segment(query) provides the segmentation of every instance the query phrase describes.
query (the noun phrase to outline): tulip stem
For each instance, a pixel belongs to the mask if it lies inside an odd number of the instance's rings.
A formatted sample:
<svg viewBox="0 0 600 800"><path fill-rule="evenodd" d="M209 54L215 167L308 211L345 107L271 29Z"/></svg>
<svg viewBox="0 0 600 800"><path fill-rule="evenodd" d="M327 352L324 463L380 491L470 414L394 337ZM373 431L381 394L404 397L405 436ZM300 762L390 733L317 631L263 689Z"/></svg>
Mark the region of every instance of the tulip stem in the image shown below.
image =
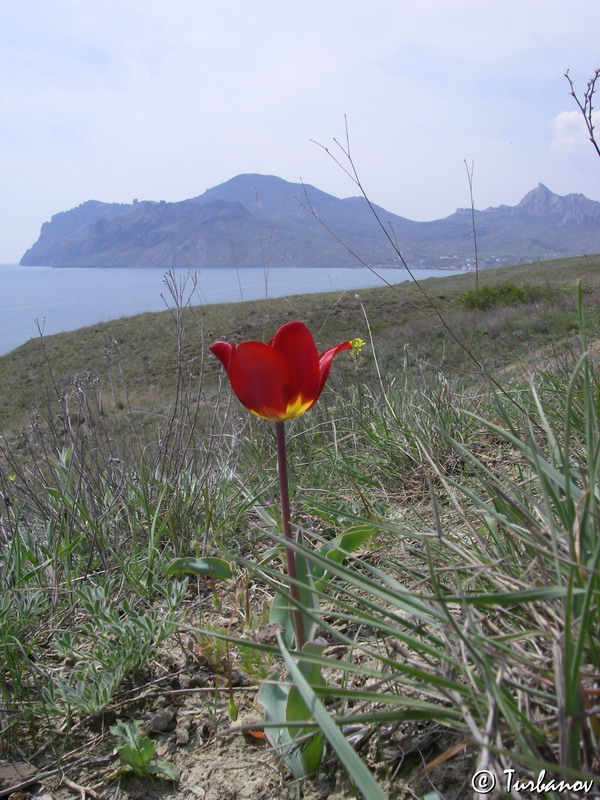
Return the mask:
<svg viewBox="0 0 600 800"><path fill-rule="evenodd" d="M285 434L285 421L278 421L275 423L276 433L280 497L283 525L283 532L285 540L294 541L291 524L289 493L287 467L286 443ZM297 649L301 651L305 642L304 619L299 605L301 601L297 578L295 551L286 546L286 563L288 575L290 579L290 594L296 604L292 612Z"/></svg>

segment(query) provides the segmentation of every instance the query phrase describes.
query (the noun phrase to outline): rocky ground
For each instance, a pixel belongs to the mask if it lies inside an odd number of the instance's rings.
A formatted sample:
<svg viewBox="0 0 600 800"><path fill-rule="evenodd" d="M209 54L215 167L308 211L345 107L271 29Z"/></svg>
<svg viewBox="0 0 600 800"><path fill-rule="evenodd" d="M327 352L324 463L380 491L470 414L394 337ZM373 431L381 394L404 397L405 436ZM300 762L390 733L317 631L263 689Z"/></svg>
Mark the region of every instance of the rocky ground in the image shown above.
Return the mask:
<svg viewBox="0 0 600 800"><path fill-rule="evenodd" d="M37 738L38 750L34 752L31 743L10 742L0 754L0 797L12 800L154 800L158 798L186 800L344 800L358 797L333 753L329 750L318 778L295 781L280 756L271 750L260 725L263 711L256 699L261 677L256 673L274 665L254 662L255 675L234 646L228 651L217 638L203 637L190 628L169 639L142 676L136 676L103 714L71 719L66 737L67 723L47 722L43 734ZM354 733L353 743L392 799L415 800L436 789L440 800L453 800L463 795L470 768L459 742L454 755L436 766L435 759L456 745L437 724L426 722L380 731L378 736L369 736L367 727ZM167 763L170 778L159 774L140 776L129 770L117 751L120 741L110 728L133 721L138 721L143 738L154 742L154 762ZM203 622L213 630L227 627L233 635L242 631L225 597L221 609L207 618L206 611L212 605L207 595ZM267 625L254 635L272 636ZM256 723L258 730L247 729Z"/></svg>

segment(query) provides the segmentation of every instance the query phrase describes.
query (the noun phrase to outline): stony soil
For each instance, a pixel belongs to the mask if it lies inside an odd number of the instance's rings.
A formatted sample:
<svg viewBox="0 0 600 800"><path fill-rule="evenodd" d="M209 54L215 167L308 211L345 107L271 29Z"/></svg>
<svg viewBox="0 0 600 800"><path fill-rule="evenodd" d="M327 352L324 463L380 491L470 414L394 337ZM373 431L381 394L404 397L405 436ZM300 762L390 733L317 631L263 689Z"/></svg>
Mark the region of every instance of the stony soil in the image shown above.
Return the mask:
<svg viewBox="0 0 600 800"><path fill-rule="evenodd" d="M329 751L318 779L294 780L282 759L271 750L263 734L249 732L244 726L260 725L262 709L255 699L261 676L249 672L235 646L229 652L229 659L217 642L202 638L192 630L184 631L169 640L143 674L131 681L102 716L74 718L66 738L57 734L50 720L36 741L37 753L31 742L9 742L0 753L0 798L15 800L154 800L158 798L188 800L347 800L358 797L333 754ZM418 723L379 732L378 737L356 734L353 743L388 794L394 800L418 800L436 790L440 800L457 800L469 795L467 782L473 766L460 745L435 723ZM118 721L139 720L143 730L155 743L155 757L169 763L179 776L177 781L154 777L140 778L122 771L123 764L116 750L117 740L109 728ZM234 589L223 595L221 608L215 612L210 592L202 600L202 627L229 631L233 635L242 635L242 616ZM264 642L275 636L267 623L253 633ZM424 769L452 748L452 757L440 759L440 765ZM233 722L229 711L232 695L238 718ZM197 596L190 600L190 619L199 602ZM254 597L255 611L261 605Z"/></svg>

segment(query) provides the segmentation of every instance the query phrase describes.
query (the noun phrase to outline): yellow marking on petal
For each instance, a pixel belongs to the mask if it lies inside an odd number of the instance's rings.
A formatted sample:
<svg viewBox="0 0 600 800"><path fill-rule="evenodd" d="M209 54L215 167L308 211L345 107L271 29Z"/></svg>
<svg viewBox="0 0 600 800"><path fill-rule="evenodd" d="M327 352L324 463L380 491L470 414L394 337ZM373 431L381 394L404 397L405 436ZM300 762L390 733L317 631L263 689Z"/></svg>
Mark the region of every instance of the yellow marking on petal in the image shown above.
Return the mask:
<svg viewBox="0 0 600 800"><path fill-rule="evenodd" d="M258 413L258 412L252 409L248 408L248 409L252 414L261 419L265 419L269 420L270 418Z"/></svg>
<svg viewBox="0 0 600 800"><path fill-rule="evenodd" d="M253 409L248 409L251 413L260 418L270 421L280 421L295 418L304 414L313 404L313 399L305 400L300 394L293 402L288 404L285 411L281 414L273 413L275 414L268 415L268 409L266 413L260 413Z"/></svg>
<svg viewBox="0 0 600 800"><path fill-rule="evenodd" d="M302 415L312 406L314 399L305 400L301 395L299 395L293 403L289 403L286 410L284 419L289 419L298 417Z"/></svg>

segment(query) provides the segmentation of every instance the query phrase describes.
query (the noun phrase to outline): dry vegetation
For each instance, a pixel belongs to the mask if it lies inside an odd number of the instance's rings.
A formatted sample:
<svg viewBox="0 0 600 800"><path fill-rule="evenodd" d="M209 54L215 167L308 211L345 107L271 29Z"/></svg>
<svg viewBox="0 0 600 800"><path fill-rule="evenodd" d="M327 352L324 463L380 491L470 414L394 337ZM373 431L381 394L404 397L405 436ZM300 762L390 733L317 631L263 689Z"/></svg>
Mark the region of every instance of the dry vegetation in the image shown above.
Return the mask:
<svg viewBox="0 0 600 800"><path fill-rule="evenodd" d="M261 721L255 690L281 659L268 613L282 568L275 542L279 528L273 437L268 424L249 419L221 385L219 365L205 356L212 339L268 338L284 320L303 318L323 345L360 335L370 344L359 367L341 358L318 405L289 429L295 519L307 538L305 557L328 572L322 587L320 629L329 643L323 659L330 686L317 693L389 798L464 799L476 768L488 770L500 780L510 767L525 781L545 769L558 780L592 779L598 769L600 666L598 647L599 558L598 525L599 384L595 362L586 355L598 332L599 256L481 273L480 284L539 285L545 293L527 304L469 312L460 297L475 282L472 275L426 281L425 288L453 333L451 337L413 286L185 309L185 290L174 286L174 310L110 323L29 343L0 359L3 406L0 481L5 501L0 522L0 719L2 726L0 797L44 787L48 797L143 798L348 798L358 796L330 750L318 780L292 781L282 761L239 725ZM167 575L173 557L218 555L233 565L234 578L218 580ZM365 546L343 564L324 562L320 545L362 525L371 531ZM140 757L136 775L121 749L128 735ZM586 285L580 308L574 286L579 278ZM138 719L146 736L123 727Z"/></svg>

